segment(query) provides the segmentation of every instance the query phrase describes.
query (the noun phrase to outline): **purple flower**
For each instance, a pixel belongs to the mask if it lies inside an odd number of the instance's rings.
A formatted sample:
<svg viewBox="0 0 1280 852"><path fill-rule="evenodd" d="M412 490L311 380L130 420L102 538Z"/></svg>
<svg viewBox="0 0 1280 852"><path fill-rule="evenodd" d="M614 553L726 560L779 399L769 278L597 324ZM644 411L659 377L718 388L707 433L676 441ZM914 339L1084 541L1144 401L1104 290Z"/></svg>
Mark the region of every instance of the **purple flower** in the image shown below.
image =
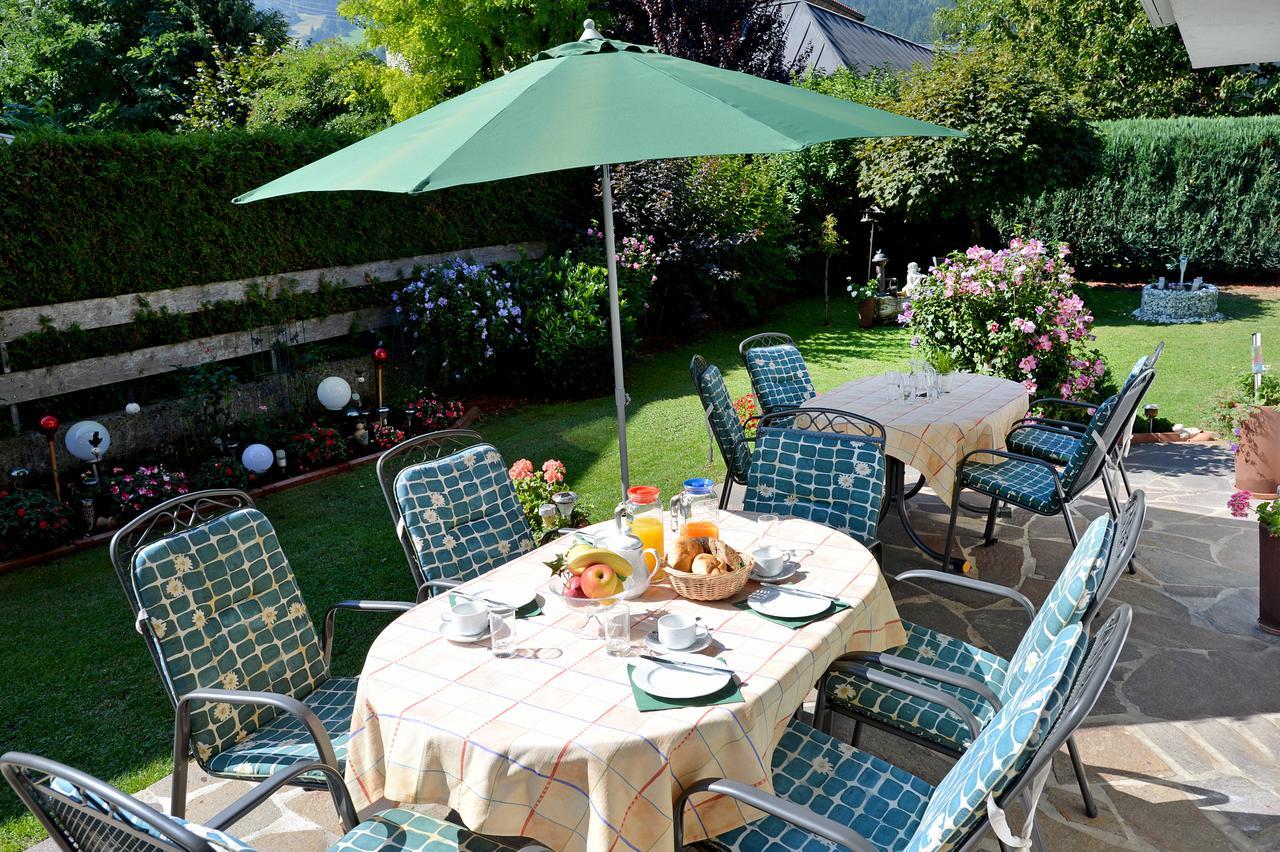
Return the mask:
<svg viewBox="0 0 1280 852"><path fill-rule="evenodd" d="M1247 517L1250 504L1251 494L1249 491L1239 490L1231 495L1227 502L1227 506L1232 516L1238 518L1243 518Z"/></svg>

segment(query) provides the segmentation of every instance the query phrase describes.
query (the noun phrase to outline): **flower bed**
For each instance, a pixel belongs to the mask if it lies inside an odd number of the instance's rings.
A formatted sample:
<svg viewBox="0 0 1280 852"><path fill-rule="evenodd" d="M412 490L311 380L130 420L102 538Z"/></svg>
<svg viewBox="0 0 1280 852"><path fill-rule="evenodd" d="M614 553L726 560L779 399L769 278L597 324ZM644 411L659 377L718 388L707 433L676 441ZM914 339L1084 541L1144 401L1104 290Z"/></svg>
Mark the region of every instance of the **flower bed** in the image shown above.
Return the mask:
<svg viewBox="0 0 1280 852"><path fill-rule="evenodd" d="M1142 290L1140 307L1132 312L1133 317L1142 321L1166 324L1178 324L1222 321L1226 317L1218 311L1218 288L1210 284L1203 284L1200 290L1163 288L1148 283Z"/></svg>

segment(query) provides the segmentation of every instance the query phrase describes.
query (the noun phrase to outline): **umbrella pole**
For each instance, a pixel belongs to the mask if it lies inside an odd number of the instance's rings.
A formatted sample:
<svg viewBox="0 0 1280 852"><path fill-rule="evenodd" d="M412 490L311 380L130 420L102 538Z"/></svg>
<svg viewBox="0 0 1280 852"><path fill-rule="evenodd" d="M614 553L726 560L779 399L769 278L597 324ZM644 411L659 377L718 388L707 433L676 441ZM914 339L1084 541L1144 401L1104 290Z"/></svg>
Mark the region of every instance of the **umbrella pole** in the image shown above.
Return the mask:
<svg viewBox="0 0 1280 852"><path fill-rule="evenodd" d="M617 278L617 266L613 214L613 207L610 166L604 163L601 167L602 173L602 189L603 221L609 294L609 302L615 388L615 400L620 458L622 496L625 501L629 485L629 472L626 427L626 409L627 399L624 386L620 308Z"/></svg>

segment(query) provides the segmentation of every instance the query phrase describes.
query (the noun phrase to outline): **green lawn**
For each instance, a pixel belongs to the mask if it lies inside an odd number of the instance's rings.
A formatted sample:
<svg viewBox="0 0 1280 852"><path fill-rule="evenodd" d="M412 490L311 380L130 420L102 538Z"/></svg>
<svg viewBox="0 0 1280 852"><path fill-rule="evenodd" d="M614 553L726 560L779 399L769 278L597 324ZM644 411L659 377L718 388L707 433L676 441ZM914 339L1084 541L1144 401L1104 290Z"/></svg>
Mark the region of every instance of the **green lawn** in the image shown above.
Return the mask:
<svg viewBox="0 0 1280 852"><path fill-rule="evenodd" d="M167 774L171 713L103 549L95 549L46 565L0 575L0 750L25 749L71 763L133 791ZM261 500L261 506L276 526L314 616L342 597L410 598L411 582L369 465L354 472ZM1237 320L1208 326L1155 327L1136 324L1127 317L1137 300L1136 292L1093 291L1090 298L1098 317L1099 345L1119 375L1161 338L1169 344L1151 395L1169 418L1196 422L1209 395L1230 375L1248 368L1249 333L1260 329L1271 344L1280 347L1280 302L1223 297L1223 309ZM687 370L690 355L698 351L727 370L731 394L747 393L748 382L735 348L746 330L716 333L691 346L633 361L628 368L632 481L659 484L667 495L687 476L708 473L718 479L724 472L718 458L709 466L707 435ZM508 460L560 458L568 467L571 484L605 513L616 504L618 467L611 396L572 403L533 405L484 420L478 427ZM806 301L785 306L759 327L786 331L798 339L820 391L909 357L907 334L893 326L859 331L851 304L835 305L832 327L819 328L820 302ZM358 672L366 645L384 621L384 617L348 613L339 624L335 671L347 674ZM0 850L18 849L41 836L7 788L0 795Z"/></svg>

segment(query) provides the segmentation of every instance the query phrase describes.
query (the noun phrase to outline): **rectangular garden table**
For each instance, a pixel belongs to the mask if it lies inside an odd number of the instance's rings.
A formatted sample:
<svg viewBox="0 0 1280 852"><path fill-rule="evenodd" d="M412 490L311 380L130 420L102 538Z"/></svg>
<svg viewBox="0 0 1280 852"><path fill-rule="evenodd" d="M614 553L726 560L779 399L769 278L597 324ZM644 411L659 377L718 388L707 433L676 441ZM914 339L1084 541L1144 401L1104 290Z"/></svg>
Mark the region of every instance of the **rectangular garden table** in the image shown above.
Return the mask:
<svg viewBox="0 0 1280 852"><path fill-rule="evenodd" d="M603 640L582 636L583 614L543 592L543 613L517 622L518 655L504 660L493 656L486 640L470 645L449 643L440 632L446 596L435 597L398 618L373 643L360 678L348 754L347 782L360 807L383 798L399 803L448 805L474 830L494 835L531 837L556 850L671 850L673 803L685 785L707 776L730 777L771 791L770 758L786 724L830 662L849 650L884 650L906 640L893 600L871 553L846 535L809 521L786 518L779 526L779 545L794 551L801 568L792 583L846 600L853 605L796 630L734 606L757 586L753 581L732 600L705 603L680 598L664 585L655 585L633 602L633 655L663 613L680 612L700 616L715 640L707 654L738 674L743 702L639 712L626 668L637 660L606 655ZM528 588L543 587L551 575L545 562L570 545L561 539L505 564L460 589L496 583ZM688 838L714 835L745 823L759 814L720 797L701 804L687 818ZM745 552L758 540L754 514L722 512L721 535L727 543Z"/></svg>
<svg viewBox="0 0 1280 852"><path fill-rule="evenodd" d="M911 404L891 395L884 374L857 379L814 397L801 406L839 409L870 417L885 426L887 463L886 484L890 501L896 503L900 520L909 536L920 550L934 559L941 559L943 554L928 546L918 535L911 523L904 503L911 495L905 487L905 467L915 468L938 497L949 506L954 498L957 465L966 453L980 449L1005 450L1005 436L1029 411L1029 396L1022 384L994 376L956 373L951 390L934 400L920 400Z"/></svg>

